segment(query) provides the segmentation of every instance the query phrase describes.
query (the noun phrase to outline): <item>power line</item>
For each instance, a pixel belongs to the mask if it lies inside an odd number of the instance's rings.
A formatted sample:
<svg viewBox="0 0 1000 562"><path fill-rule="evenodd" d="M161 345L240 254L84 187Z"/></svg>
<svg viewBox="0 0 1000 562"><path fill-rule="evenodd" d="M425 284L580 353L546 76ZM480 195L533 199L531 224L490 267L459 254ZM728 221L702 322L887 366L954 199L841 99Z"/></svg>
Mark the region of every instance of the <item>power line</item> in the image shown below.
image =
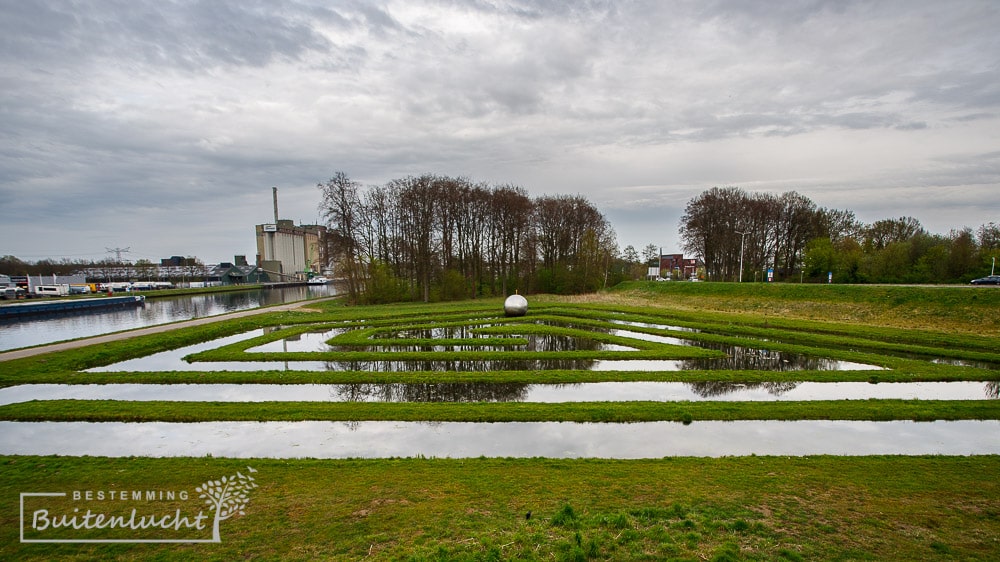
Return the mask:
<svg viewBox="0 0 1000 562"><path fill-rule="evenodd" d="M116 254L116 260L119 264L122 260L121 258L123 253L127 253L130 252L130 247L122 248L118 247L114 248L106 248L106 253L112 253Z"/></svg>

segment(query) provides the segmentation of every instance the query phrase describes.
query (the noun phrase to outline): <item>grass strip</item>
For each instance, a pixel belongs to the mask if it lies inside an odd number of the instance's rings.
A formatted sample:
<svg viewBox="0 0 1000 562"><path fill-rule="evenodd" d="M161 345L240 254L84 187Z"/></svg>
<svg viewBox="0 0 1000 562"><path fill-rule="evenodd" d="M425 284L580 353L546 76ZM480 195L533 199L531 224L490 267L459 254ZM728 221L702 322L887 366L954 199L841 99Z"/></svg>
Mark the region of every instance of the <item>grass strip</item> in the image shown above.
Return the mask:
<svg viewBox="0 0 1000 562"><path fill-rule="evenodd" d="M252 403L88 400L45 400L11 404L0 407L0 421L111 421L130 422L153 421L186 422L215 421L302 421L309 420L356 421L523 422L556 421L618 423L656 421L686 422L716 420L859 420L869 421L912 420L916 421L1000 419L1000 400L977 400L973 401L872 399L856 400L766 402L596 402L574 403L394 403L350 402L256 402Z"/></svg>

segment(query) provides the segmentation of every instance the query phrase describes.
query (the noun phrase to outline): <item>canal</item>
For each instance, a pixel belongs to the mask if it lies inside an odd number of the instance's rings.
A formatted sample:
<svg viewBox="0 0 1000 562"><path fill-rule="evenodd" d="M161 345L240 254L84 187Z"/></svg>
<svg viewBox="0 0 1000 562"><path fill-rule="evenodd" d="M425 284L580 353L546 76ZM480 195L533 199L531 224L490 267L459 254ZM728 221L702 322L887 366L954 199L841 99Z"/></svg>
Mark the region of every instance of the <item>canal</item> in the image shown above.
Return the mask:
<svg viewBox="0 0 1000 562"><path fill-rule="evenodd" d="M258 288L242 291L168 297L147 298L144 306L121 309L100 310L91 312L30 316L14 320L0 320L0 351L4 351L150 326L291 302L333 296L337 293L334 285L309 285L267 289Z"/></svg>

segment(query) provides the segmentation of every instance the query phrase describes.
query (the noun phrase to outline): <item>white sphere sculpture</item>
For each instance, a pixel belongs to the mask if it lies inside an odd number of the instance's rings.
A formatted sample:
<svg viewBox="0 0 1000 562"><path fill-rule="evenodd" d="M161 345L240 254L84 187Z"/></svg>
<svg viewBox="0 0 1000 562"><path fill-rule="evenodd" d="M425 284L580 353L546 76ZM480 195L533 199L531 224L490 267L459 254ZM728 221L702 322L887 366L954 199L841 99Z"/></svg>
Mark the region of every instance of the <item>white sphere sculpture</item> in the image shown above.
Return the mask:
<svg viewBox="0 0 1000 562"><path fill-rule="evenodd" d="M508 296L504 304L504 311L506 316L511 317L523 316L527 314L528 304L526 298L518 294Z"/></svg>

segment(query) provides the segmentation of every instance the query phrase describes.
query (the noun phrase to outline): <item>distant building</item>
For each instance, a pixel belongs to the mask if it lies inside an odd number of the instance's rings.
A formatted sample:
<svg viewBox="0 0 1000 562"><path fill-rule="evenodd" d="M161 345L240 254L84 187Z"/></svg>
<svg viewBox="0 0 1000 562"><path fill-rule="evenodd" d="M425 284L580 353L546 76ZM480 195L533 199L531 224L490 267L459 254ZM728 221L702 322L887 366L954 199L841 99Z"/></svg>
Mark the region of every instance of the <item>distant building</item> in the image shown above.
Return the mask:
<svg viewBox="0 0 1000 562"><path fill-rule="evenodd" d="M247 284L256 284L269 281L269 277L267 273L259 270L256 265L247 264L244 256L236 256L236 264L224 262L214 266L206 275L205 281L210 284L234 285Z"/></svg>
<svg viewBox="0 0 1000 562"><path fill-rule="evenodd" d="M79 273L85 277L87 283L136 282L170 282L182 287L227 284L256 284L271 281L270 276L259 270L256 265L248 264L245 255L236 255L232 263L228 262L212 265L204 265L196 258L184 258L177 256L161 260L160 266L151 264L139 266L133 264L125 263L86 268ZM32 276L32 283L37 283L38 276Z"/></svg>
<svg viewBox="0 0 1000 562"><path fill-rule="evenodd" d="M292 220L279 220L274 224L264 224L256 225L257 265L275 281L306 280L311 273L321 273L326 265L322 250L326 227L319 225L305 225L295 226Z"/></svg>
<svg viewBox="0 0 1000 562"><path fill-rule="evenodd" d="M649 266L647 277L651 279L668 279L681 280L693 277L701 277L704 271L704 263L700 260L696 258L689 258L685 259L682 254L661 254L658 265Z"/></svg>
<svg viewBox="0 0 1000 562"><path fill-rule="evenodd" d="M86 276L80 273L69 275L33 275L24 277L29 288L41 285L81 285L86 284Z"/></svg>
<svg viewBox="0 0 1000 562"><path fill-rule="evenodd" d="M169 258L164 258L160 260L160 265L164 267L175 267L194 266L199 264L197 258L192 257L172 256Z"/></svg>

